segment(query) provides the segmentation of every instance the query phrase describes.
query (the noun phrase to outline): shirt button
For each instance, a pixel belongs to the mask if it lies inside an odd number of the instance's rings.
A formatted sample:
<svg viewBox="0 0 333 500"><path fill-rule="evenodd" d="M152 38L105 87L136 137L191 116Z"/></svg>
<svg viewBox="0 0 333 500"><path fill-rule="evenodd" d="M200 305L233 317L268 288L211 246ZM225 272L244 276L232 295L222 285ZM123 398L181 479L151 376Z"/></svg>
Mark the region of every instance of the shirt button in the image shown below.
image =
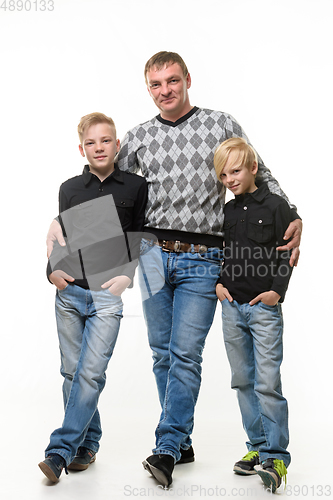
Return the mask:
<svg viewBox="0 0 333 500"><path fill-rule="evenodd" d="M249 207L245 206L243 208L244 210L248 210L246 209Z"/></svg>
<svg viewBox="0 0 333 500"><path fill-rule="evenodd" d="M103 188L101 186L99 189L100 192L103 192Z"/></svg>
<svg viewBox="0 0 333 500"><path fill-rule="evenodd" d="M263 221L261 220L260 220L258 221L260 225Z"/></svg>

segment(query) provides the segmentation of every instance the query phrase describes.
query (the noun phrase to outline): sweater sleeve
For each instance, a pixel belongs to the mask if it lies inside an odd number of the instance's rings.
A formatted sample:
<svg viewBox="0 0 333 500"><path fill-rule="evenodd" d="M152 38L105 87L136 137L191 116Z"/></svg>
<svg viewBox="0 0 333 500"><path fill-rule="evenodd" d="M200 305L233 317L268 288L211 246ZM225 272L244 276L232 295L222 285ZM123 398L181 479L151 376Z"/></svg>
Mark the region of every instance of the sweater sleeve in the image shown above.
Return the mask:
<svg viewBox="0 0 333 500"><path fill-rule="evenodd" d="M121 143L121 147L116 159L117 165L120 170L127 171L134 173L138 173L140 170L140 166L138 161L136 152L135 147L135 138L133 132L129 131L125 136Z"/></svg>
<svg viewBox="0 0 333 500"><path fill-rule="evenodd" d="M291 204L287 196L283 191L280 186L278 182L274 177L269 169L265 165L259 154L257 152L258 160L258 172L256 176L256 185L259 187L261 184L266 183L271 193L276 194L280 196L287 201L291 209L292 216L291 220L294 220L301 217L297 213L297 209L295 205ZM244 131L237 121L230 115L227 116L225 127L227 134L227 138L236 137L241 137L245 139L250 145L252 145Z"/></svg>

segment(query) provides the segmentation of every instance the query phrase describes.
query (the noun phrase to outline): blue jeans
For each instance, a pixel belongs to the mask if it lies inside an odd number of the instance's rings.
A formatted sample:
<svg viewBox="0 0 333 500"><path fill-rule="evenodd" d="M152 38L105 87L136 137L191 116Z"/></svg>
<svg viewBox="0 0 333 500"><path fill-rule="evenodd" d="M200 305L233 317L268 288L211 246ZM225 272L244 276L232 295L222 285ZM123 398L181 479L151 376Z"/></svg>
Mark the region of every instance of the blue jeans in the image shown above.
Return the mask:
<svg viewBox="0 0 333 500"><path fill-rule="evenodd" d="M181 454L179 449L188 449L191 444L191 435L194 423L194 411L201 383L201 370L202 356L205 340L213 320L216 307L215 285L220 273L222 251L217 248L212 248L202 254L191 252L186 253L166 252L159 247L144 240L139 269L139 283L144 296L143 309L148 331L149 342L153 353L153 369L156 380L162 412L155 434L157 440L153 454L169 454L179 461ZM161 277L163 282L161 287Z"/></svg>
<svg viewBox="0 0 333 500"><path fill-rule="evenodd" d="M283 322L281 305L268 306L261 302L251 306L247 303L239 304L234 300L231 304L226 298L222 303L222 316L224 340L232 374L231 387L237 391L238 400L242 416L243 425L249 440L247 444L249 451L258 450L261 462L269 458L282 459L287 468L290 463L290 454L286 449L289 442L288 419L288 408L286 399L282 395L280 368L283 356L282 338L283 334Z"/></svg>
<svg viewBox="0 0 333 500"><path fill-rule="evenodd" d="M64 378L63 387L63 395L65 414L61 429L57 429L51 434L50 442L44 454L57 453L65 459L67 465L73 460L80 445L97 452L99 448L99 442L102 435L100 417L97 407L99 396L105 386L106 378L105 373L117 339L122 313L122 299L113 295L107 290L95 291L86 290L76 285L69 285L63 290L56 290L56 316L61 358L61 373Z"/></svg>

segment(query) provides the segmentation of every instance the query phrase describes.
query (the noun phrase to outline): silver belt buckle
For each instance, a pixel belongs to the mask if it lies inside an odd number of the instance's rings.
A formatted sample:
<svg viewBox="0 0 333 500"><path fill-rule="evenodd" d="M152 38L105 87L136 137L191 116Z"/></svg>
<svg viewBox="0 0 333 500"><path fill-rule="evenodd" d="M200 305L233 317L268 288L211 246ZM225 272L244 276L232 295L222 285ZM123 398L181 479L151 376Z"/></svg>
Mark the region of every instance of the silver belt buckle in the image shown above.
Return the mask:
<svg viewBox="0 0 333 500"><path fill-rule="evenodd" d="M180 241L176 240L174 246L174 251L176 252L180 252L181 246L181 245Z"/></svg>

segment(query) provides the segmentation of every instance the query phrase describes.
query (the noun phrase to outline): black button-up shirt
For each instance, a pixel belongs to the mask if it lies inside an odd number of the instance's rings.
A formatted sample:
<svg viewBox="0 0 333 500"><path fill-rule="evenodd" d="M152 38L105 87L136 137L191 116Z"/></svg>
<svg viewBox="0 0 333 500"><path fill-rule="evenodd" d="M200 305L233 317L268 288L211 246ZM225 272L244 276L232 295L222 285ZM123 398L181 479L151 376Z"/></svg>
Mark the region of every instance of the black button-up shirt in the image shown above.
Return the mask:
<svg viewBox="0 0 333 500"><path fill-rule="evenodd" d="M66 255L54 264L57 259L56 254L60 256L63 250L56 245L51 255L47 271L48 275L56 269L60 269L75 277L75 284L85 288L100 289L100 284L117 275L121 269L120 274L125 274L132 278L135 270L135 263L123 266L129 259L134 259L138 257L134 244L137 248L144 225L145 211L148 195L146 182L143 177L119 170L116 166L114 170L107 178L102 181L92 173L86 164L82 174L67 180L60 186L59 197L59 221L62 225L64 236L68 238L66 251ZM72 252L70 242L71 235L66 233L66 229L70 228L73 217L69 216L66 220L70 222L65 229L65 215L60 214L79 205L83 206L83 213L78 216L85 217L84 208L90 217L92 212L87 202L112 194L112 205L116 210L115 218L121 223L120 233L125 233L126 237L121 234L116 230L118 236L107 239L106 235L98 241ZM87 280L87 268L101 274L101 281L95 288L91 286L91 281ZM81 234L84 234L86 225L86 232L95 230L88 220L84 220L81 224ZM135 250L135 255L128 255L129 246ZM105 275L104 271L112 269L114 271Z"/></svg>
<svg viewBox="0 0 333 500"><path fill-rule="evenodd" d="M281 297L280 302L283 302L288 285L292 270L289 264L290 252L286 251L280 252L275 247L287 244L283 237L289 224L294 217L287 202L279 196L271 193L266 185L261 185L255 192L237 196L225 205L224 236L225 240L224 259L221 278L217 281L223 284L228 290L233 298L240 303L247 303L261 293L272 290L278 293Z"/></svg>

